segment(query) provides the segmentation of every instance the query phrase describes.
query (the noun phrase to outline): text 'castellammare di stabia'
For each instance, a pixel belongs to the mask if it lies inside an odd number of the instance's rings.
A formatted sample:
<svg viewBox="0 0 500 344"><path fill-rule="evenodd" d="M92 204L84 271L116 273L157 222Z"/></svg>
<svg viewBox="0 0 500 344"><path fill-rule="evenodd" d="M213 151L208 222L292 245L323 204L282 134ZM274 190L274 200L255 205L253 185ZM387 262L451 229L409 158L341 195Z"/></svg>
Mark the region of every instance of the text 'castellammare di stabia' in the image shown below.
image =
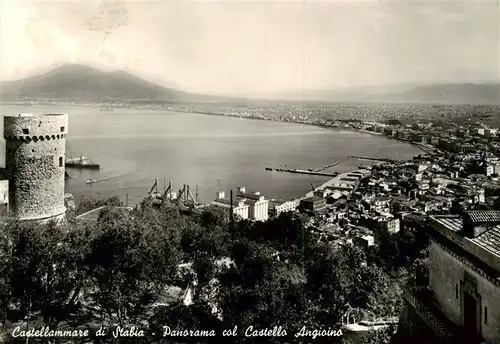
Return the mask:
<svg viewBox="0 0 500 344"><path fill-rule="evenodd" d="M237 325L233 327L235 328L218 331L211 329L190 329L172 328L168 326L164 326L158 333L152 333L135 326L129 327L124 327L118 326L113 328L101 327L96 331L82 330L58 330L47 327L24 329L20 327L15 327L11 334L15 338L73 338L96 337L131 338L145 338L149 336L166 338L171 337L238 337L242 336L247 337L293 337L297 338L304 337L310 338L323 337L341 337L343 334L341 329L315 329L304 326L297 331L291 333L281 326L276 326L272 328L260 328L252 325L243 330L239 329Z"/></svg>

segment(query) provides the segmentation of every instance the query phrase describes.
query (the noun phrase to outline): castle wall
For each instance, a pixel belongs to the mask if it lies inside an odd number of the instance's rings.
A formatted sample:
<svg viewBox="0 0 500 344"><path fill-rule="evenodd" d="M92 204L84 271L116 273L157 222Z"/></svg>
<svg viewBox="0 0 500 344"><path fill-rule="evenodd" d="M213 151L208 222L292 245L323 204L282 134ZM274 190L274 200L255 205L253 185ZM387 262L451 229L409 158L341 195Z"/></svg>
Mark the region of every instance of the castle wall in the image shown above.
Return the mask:
<svg viewBox="0 0 500 344"><path fill-rule="evenodd" d="M65 140L68 130L68 124L67 115L57 114L47 115L21 115L4 117L4 135L6 142L6 160L5 164L6 176L10 182L9 194L10 208L16 218L27 220L43 219L64 214L65 210L64 202Z"/></svg>
<svg viewBox="0 0 500 344"><path fill-rule="evenodd" d="M460 286L460 282L463 278L463 270L458 261L455 261L446 256L446 252L442 250L442 248L431 240L429 248L429 258L432 264L429 264L429 285L441 307L450 320L457 324L462 324L461 313L460 294L457 298L456 288Z"/></svg>
<svg viewBox="0 0 500 344"><path fill-rule="evenodd" d="M477 282L477 292L480 297L480 326L482 334L485 338L500 342L500 289L476 271L467 266L436 243L431 241L429 249L429 257L431 262L429 273L429 285L436 299L449 319L460 325L462 324L461 297L462 298L461 282L463 281L465 272L472 276Z"/></svg>
<svg viewBox="0 0 500 344"><path fill-rule="evenodd" d="M434 344L443 343L443 340L439 339L434 333L420 317L412 306L408 302L404 302L400 316L397 332L391 343L396 344L416 344L425 343Z"/></svg>

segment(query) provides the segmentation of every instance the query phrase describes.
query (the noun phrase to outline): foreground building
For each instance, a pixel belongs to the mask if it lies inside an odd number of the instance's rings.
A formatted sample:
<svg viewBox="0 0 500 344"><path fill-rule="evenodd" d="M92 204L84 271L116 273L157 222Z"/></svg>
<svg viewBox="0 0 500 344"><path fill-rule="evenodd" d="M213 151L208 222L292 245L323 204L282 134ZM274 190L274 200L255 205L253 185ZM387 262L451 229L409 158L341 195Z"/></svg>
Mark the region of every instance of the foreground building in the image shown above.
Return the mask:
<svg viewBox="0 0 500 344"><path fill-rule="evenodd" d="M64 201L65 173L65 141L68 131L68 118L66 114L21 114L17 115L4 117L4 137L6 141L5 167L2 171L2 187L0 193L4 193L8 188L8 197L3 197L1 202L8 204L9 215L20 220L31 220L44 221L64 218L66 210Z"/></svg>
<svg viewBox="0 0 500 344"><path fill-rule="evenodd" d="M430 216L429 223L429 282L427 287L415 288L405 294L406 307L403 311L398 335L407 336L405 342L419 343L424 341L428 343L500 343L500 211L470 211L461 216Z"/></svg>

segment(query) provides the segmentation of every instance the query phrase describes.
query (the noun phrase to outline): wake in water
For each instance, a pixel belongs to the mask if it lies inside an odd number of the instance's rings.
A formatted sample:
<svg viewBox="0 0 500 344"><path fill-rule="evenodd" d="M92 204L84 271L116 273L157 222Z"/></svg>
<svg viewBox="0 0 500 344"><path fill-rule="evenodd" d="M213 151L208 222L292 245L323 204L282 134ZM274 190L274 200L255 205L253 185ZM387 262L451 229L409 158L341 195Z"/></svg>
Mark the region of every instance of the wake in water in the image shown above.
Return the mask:
<svg viewBox="0 0 500 344"><path fill-rule="evenodd" d="M128 173L124 173L117 175L116 175L109 177L104 178L93 181L92 184L103 182L115 179L124 177L133 173L131 172L126 172Z"/></svg>

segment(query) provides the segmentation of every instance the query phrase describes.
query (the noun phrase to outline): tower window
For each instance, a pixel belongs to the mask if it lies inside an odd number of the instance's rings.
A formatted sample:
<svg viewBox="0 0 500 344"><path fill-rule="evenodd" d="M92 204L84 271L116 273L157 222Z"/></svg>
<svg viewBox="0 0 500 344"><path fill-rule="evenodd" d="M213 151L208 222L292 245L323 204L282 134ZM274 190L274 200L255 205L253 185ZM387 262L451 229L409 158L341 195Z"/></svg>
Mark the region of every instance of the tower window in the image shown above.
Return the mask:
<svg viewBox="0 0 500 344"><path fill-rule="evenodd" d="M484 320L485 324L488 324L488 312L487 312L488 310L486 306L484 308Z"/></svg>
<svg viewBox="0 0 500 344"><path fill-rule="evenodd" d="M65 128L66 127L62 126L60 128L60 132L64 132Z"/></svg>
<svg viewBox="0 0 500 344"><path fill-rule="evenodd" d="M29 129L23 128L25 129L22 129L23 134L26 134L24 135L29 134Z"/></svg>
<svg viewBox="0 0 500 344"><path fill-rule="evenodd" d="M456 295L456 299L458 299L459 293L459 289L458 291L459 287L458 289L458 283L456 286L456 291L455 289Z"/></svg>
<svg viewBox="0 0 500 344"><path fill-rule="evenodd" d="M59 157L59 167L63 167L63 157Z"/></svg>

